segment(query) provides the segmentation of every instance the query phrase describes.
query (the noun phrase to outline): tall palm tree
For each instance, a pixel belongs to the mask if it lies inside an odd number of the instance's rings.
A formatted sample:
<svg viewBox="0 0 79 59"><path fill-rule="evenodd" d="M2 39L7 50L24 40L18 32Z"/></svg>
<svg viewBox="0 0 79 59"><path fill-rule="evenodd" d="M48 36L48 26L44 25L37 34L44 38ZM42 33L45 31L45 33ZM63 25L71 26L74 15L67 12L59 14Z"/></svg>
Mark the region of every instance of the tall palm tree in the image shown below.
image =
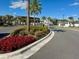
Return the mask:
<svg viewBox="0 0 79 59"><path fill-rule="evenodd" d="M30 0L23 0L21 1L26 1L26 5L27 17L27 22L26 20L27 26L27 32L31 31L30 30L30 20L29 22L30 18Z"/></svg>
<svg viewBox="0 0 79 59"><path fill-rule="evenodd" d="M28 1L26 2L27 4L27 8L26 6L27 10L27 32L31 31L30 30L30 20L29 22L30 18L30 0L26 0Z"/></svg>
<svg viewBox="0 0 79 59"><path fill-rule="evenodd" d="M32 0L30 4L30 14L33 15L34 15L34 24L36 19L35 16L38 15L40 12L41 14L41 8L42 10L41 5L39 0Z"/></svg>

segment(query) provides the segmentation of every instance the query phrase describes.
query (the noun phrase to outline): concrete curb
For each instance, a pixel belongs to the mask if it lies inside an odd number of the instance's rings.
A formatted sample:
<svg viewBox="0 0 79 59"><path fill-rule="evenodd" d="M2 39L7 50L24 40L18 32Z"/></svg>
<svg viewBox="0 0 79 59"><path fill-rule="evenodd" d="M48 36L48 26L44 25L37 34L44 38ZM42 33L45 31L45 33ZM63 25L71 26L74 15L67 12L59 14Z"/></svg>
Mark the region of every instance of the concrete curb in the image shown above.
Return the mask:
<svg viewBox="0 0 79 59"><path fill-rule="evenodd" d="M51 40L54 36L54 32L50 32L48 35L41 39L23 48L13 52L4 54L0 54L0 59L24 59L28 58L38 51L38 50Z"/></svg>
<svg viewBox="0 0 79 59"><path fill-rule="evenodd" d="M33 55L37 52L45 45L51 40L53 39L55 33L53 31L52 34L47 38L32 48L30 49L26 52L25 53L23 59L27 59Z"/></svg>

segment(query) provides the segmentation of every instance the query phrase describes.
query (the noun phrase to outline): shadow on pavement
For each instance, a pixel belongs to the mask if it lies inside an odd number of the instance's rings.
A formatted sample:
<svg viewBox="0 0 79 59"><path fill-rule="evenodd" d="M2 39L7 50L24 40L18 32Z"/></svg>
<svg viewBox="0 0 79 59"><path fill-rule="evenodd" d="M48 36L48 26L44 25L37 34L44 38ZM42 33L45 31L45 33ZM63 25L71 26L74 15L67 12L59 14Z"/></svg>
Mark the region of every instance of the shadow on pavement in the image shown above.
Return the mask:
<svg viewBox="0 0 79 59"><path fill-rule="evenodd" d="M10 34L8 33L0 33L0 38L2 38Z"/></svg>
<svg viewBox="0 0 79 59"><path fill-rule="evenodd" d="M59 29L55 29L52 31L59 32L67 32L65 30Z"/></svg>

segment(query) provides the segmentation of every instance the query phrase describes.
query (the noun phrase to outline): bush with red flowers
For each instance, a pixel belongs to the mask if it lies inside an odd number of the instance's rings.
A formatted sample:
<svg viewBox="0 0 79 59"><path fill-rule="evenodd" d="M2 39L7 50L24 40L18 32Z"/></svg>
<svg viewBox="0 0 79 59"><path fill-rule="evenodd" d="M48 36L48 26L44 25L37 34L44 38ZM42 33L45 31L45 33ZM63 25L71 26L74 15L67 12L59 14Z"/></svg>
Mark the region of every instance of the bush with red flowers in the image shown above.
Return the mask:
<svg viewBox="0 0 79 59"><path fill-rule="evenodd" d="M11 52L21 48L31 43L33 43L36 39L34 37L30 36L11 36L7 37L5 39L1 39L0 42L0 51L4 53Z"/></svg>
<svg viewBox="0 0 79 59"><path fill-rule="evenodd" d="M32 26L31 25L30 30L31 31L27 32L27 28L26 27L18 29L12 32L9 37L8 37L1 39L0 40L0 53L5 53L14 51L23 47L34 42L34 41L38 40L43 37L45 36L50 32L47 26Z"/></svg>

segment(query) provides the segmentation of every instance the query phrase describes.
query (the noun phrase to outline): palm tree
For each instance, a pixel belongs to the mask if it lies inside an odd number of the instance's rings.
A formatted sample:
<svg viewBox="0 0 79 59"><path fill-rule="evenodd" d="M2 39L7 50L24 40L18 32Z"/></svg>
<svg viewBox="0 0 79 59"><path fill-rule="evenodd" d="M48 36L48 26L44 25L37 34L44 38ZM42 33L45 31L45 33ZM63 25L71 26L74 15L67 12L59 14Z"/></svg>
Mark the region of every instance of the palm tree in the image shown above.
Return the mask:
<svg viewBox="0 0 79 59"><path fill-rule="evenodd" d="M27 8L26 6L27 10L27 32L31 31L30 30L30 20L29 22L30 18L30 0L27 0Z"/></svg>
<svg viewBox="0 0 79 59"><path fill-rule="evenodd" d="M41 14L41 8L42 10L40 2L37 0L32 0L30 6L30 14L33 15L34 15L34 26L35 24L35 20L36 20L35 16L39 14L40 12Z"/></svg>
<svg viewBox="0 0 79 59"><path fill-rule="evenodd" d="M27 15L27 22L26 20L27 26L27 32L31 31L30 30L30 20L29 22L30 18L30 0L26 0L27 5L26 7ZM24 1L25 1L25 0L21 0Z"/></svg>

